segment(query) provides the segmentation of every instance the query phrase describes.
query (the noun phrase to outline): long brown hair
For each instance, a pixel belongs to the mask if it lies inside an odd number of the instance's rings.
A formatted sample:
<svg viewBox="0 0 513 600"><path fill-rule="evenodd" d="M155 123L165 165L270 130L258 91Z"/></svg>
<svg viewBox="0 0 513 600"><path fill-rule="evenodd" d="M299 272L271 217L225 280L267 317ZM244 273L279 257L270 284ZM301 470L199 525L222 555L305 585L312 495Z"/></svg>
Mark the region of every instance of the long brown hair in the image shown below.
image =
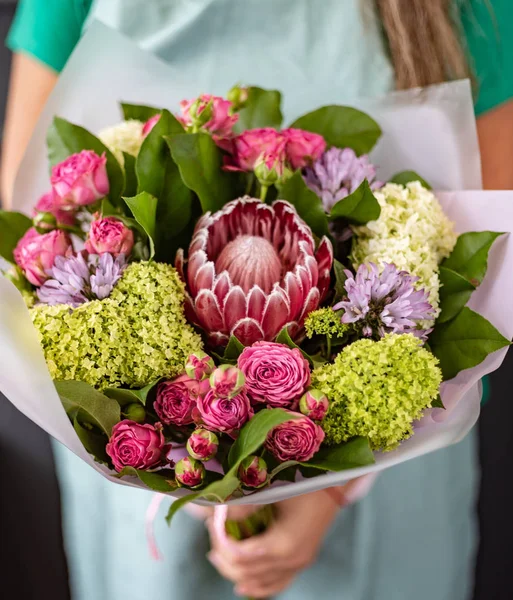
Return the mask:
<svg viewBox="0 0 513 600"><path fill-rule="evenodd" d="M453 79L465 78L471 75L467 57L461 41L461 32L456 19L455 0L374 0L387 39L390 54L395 73L396 87L402 89L433 84Z"/></svg>

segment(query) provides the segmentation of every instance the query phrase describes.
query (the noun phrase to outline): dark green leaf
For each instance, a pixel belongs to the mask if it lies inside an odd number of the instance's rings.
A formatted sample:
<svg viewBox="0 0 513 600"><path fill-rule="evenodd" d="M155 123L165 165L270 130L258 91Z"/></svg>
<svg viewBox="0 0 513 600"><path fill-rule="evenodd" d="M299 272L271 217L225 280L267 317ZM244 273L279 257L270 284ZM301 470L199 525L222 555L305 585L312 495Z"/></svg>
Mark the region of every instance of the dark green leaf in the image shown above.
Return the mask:
<svg viewBox="0 0 513 600"><path fill-rule="evenodd" d="M125 186L123 191L123 195L128 197L135 196L137 193L136 161L136 158L130 154L123 152L124 162Z"/></svg>
<svg viewBox="0 0 513 600"><path fill-rule="evenodd" d="M236 361L244 349L244 345L234 336L232 335L225 350L223 357L224 359L232 361L234 360Z"/></svg>
<svg viewBox="0 0 513 600"><path fill-rule="evenodd" d="M248 98L243 109L239 111L239 119L234 129L239 133L247 129L269 127L280 128L283 118L281 111L281 92L273 90L267 90L257 87L250 87L248 90Z"/></svg>
<svg viewBox="0 0 513 600"><path fill-rule="evenodd" d="M278 197L291 203L296 209L301 218L309 225L314 233L320 237L328 233L328 220L321 200L305 183L300 171L296 171L281 187L279 191Z"/></svg>
<svg viewBox="0 0 513 600"><path fill-rule="evenodd" d="M149 488L157 492L163 493L176 491L177 487L176 482L167 475L159 474L159 472L150 472L136 469L132 467L124 467L122 471L119 473L119 477L128 476L136 477Z"/></svg>
<svg viewBox="0 0 513 600"><path fill-rule="evenodd" d="M352 107L332 105L320 108L299 118L290 126L313 132L322 135L329 146L335 146L341 148L351 147L359 155L370 152L381 135L381 130L379 126L370 116Z"/></svg>
<svg viewBox="0 0 513 600"><path fill-rule="evenodd" d="M482 282L487 270L488 253L494 241L503 234L499 232L483 231L481 232L471 232L465 233L459 236L456 244L451 254L442 264L443 267L450 269L463 276L477 287Z"/></svg>
<svg viewBox="0 0 513 600"><path fill-rule="evenodd" d="M439 359L444 379L448 380L453 378L461 371L478 365L490 354L510 344L509 340L502 336L492 324L483 317L465 306L455 318L446 323L437 323L429 338L429 344L434 355Z"/></svg>
<svg viewBox="0 0 513 600"><path fill-rule="evenodd" d="M141 389L137 390L118 388L106 388L104 391L105 395L117 401L120 406L125 406L137 402L141 403L142 405L146 405L148 395L163 378L159 378Z"/></svg>
<svg viewBox="0 0 513 600"><path fill-rule="evenodd" d="M77 416L74 417L73 422L74 429L87 452L93 455L98 462L107 463L110 461L105 449L108 439L105 435L97 433L94 431L83 426L79 421Z"/></svg>
<svg viewBox="0 0 513 600"><path fill-rule="evenodd" d="M445 409L445 407L441 398L440 394L438 394L436 398L433 401L431 405L432 408L440 408Z"/></svg>
<svg viewBox="0 0 513 600"><path fill-rule="evenodd" d="M109 437L113 426L120 421L120 408L117 402L98 391L91 386L84 382L78 381L65 381L57 380L54 383L64 408L73 421L76 416L82 422L87 422L99 428Z"/></svg>
<svg viewBox="0 0 513 600"><path fill-rule="evenodd" d="M50 165L53 166L61 162L73 154L81 152L83 150L91 150L100 155L105 154L107 159L107 163L106 167L110 186L109 198L114 205L118 205L123 190L125 186L124 179L124 174L121 166L115 157L105 145L96 137L84 128L80 126L73 124L59 117L55 117L53 123L48 132L47 141Z"/></svg>
<svg viewBox="0 0 513 600"><path fill-rule="evenodd" d="M328 447L323 447L316 453L312 459L303 465L307 467L331 471L339 471L347 469L361 467L369 465L375 462L374 456L367 438L357 437L345 443L336 446Z"/></svg>
<svg viewBox="0 0 513 600"><path fill-rule="evenodd" d="M336 259L334 259L333 266L335 278L335 296L333 302L336 303L342 300L347 294L344 285L347 278L344 265Z"/></svg>
<svg viewBox="0 0 513 600"><path fill-rule="evenodd" d="M136 221L143 229L149 238L150 246L150 259L155 255L155 233L156 223L157 199L153 196L146 192L143 192L132 198L123 198L132 213Z"/></svg>
<svg viewBox="0 0 513 600"><path fill-rule="evenodd" d="M125 120L137 120L145 122L153 116L162 112L162 109L157 108L143 105L138 105L126 103L121 103L122 112Z"/></svg>
<svg viewBox="0 0 513 600"><path fill-rule="evenodd" d="M361 225L377 219L380 215L381 209L378 201L375 197L371 190L367 180L364 180L360 186L352 193L335 204L332 208L330 214L330 219L343 218L354 224Z"/></svg>
<svg viewBox="0 0 513 600"><path fill-rule="evenodd" d="M418 181L425 189L431 190L432 188L428 182L422 178L419 174L414 171L403 171L394 175L390 180L391 183L399 184L404 186L408 183L414 182Z"/></svg>
<svg viewBox="0 0 513 600"><path fill-rule="evenodd" d="M221 151L207 133L183 134L166 136L174 162L178 165L182 180L186 186L197 194L204 212L209 211L216 211L220 209L228 202L237 197L239 179L237 174L229 173L222 170L223 160Z"/></svg>
<svg viewBox="0 0 513 600"><path fill-rule="evenodd" d="M280 343L285 345L292 349L295 348L299 350L305 359L309 362L310 366L315 367L315 362L313 358L309 355L298 345L291 338L287 327L284 327L280 332L276 338L276 343Z"/></svg>
<svg viewBox="0 0 513 600"><path fill-rule="evenodd" d="M13 251L21 238L32 225L32 221L26 216L20 213L5 211L0 209L0 257L14 264Z"/></svg>
<svg viewBox="0 0 513 600"><path fill-rule="evenodd" d="M437 323L444 323L454 318L467 303L472 293L476 289L474 285L464 277L452 270L445 267L440 267L439 272L440 281L441 285L440 290L440 305L441 313L437 319Z"/></svg>

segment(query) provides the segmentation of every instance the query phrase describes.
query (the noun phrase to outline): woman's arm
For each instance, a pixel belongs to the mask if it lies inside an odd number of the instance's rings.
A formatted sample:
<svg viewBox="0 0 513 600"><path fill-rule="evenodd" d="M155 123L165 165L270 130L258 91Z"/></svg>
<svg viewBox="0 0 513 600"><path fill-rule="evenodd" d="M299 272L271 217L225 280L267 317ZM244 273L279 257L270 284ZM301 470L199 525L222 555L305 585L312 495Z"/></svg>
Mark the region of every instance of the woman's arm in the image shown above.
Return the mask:
<svg viewBox="0 0 513 600"><path fill-rule="evenodd" d="M12 202L12 194L15 177L20 163L41 111L57 80L57 75L55 71L30 56L19 53L14 55L11 70L10 83L2 150L1 177L1 194L4 207L10 209Z"/></svg>
<svg viewBox="0 0 513 600"><path fill-rule="evenodd" d="M477 124L482 163L483 183L485 189L513 189L513 100L503 104L492 110L480 116L477 120Z"/></svg>

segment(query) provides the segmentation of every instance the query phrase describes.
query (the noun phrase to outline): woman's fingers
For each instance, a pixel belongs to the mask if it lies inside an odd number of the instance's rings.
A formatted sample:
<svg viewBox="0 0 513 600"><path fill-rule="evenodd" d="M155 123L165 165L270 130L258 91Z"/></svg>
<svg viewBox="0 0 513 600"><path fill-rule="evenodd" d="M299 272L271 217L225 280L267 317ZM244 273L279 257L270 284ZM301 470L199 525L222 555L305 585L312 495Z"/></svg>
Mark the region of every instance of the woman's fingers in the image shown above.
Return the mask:
<svg viewBox="0 0 513 600"><path fill-rule="evenodd" d="M249 597L257 599L265 599L273 597L281 593L291 585L296 575L294 572L292 575L288 574L279 580L268 584L264 584L261 582L250 583L237 585L234 590L237 595L244 597Z"/></svg>

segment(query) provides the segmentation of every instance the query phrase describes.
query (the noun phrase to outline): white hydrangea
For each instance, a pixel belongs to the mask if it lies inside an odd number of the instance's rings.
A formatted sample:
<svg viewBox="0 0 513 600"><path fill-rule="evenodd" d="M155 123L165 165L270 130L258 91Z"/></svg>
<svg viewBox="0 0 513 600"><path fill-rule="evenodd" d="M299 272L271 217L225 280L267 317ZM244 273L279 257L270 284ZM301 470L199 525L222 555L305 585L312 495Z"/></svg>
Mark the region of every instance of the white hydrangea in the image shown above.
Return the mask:
<svg viewBox="0 0 513 600"><path fill-rule="evenodd" d="M454 247L457 237L452 223L445 215L435 195L416 181L406 185L388 184L374 193L381 207L380 217L364 226L354 228L355 236L352 259L356 266L364 262L373 262L377 264L393 263L399 268L406 270L420 278L417 286L428 290L430 302L438 316L439 296L439 286L438 267L441 261L449 255Z"/></svg>
<svg viewBox="0 0 513 600"><path fill-rule="evenodd" d="M99 138L115 156L122 166L124 164L123 153L124 152L133 156L137 156L144 139L142 131L143 131L144 123L140 121L132 119L120 123L103 130L98 134Z"/></svg>

